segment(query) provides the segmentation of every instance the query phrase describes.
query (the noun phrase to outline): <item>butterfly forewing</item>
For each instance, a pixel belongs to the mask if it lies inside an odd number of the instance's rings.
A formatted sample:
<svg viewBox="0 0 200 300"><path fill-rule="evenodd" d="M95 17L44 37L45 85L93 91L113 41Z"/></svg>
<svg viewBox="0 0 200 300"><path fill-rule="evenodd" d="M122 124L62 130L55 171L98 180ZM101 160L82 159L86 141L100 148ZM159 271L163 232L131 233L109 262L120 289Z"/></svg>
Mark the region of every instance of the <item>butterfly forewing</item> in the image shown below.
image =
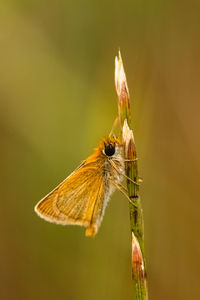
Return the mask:
<svg viewBox="0 0 200 300"><path fill-rule="evenodd" d="M95 235L100 224L103 207L102 203L105 197L104 180L102 170L96 162L89 165L84 164L74 172L56 188L38 203L35 209L40 216L48 221L66 225L75 224L89 227L86 233L88 235Z"/></svg>

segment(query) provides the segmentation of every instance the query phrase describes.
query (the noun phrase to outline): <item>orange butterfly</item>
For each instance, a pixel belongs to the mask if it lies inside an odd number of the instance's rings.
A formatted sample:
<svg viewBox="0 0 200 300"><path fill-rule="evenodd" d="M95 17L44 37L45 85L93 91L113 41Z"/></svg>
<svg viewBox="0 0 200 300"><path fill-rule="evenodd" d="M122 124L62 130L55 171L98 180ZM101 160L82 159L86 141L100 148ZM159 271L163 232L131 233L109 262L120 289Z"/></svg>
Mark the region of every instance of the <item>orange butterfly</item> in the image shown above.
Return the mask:
<svg viewBox="0 0 200 300"><path fill-rule="evenodd" d="M95 149L94 153L90 156L70 175L59 185L39 202L35 207L36 213L47 221L65 225L80 225L86 227L86 236L95 236L97 233L101 223L104 213L107 204L110 196L115 189L119 189L123 192L122 186L120 184L124 175L124 169L123 146L119 139L114 137L109 137L104 139L100 142L99 147Z"/></svg>

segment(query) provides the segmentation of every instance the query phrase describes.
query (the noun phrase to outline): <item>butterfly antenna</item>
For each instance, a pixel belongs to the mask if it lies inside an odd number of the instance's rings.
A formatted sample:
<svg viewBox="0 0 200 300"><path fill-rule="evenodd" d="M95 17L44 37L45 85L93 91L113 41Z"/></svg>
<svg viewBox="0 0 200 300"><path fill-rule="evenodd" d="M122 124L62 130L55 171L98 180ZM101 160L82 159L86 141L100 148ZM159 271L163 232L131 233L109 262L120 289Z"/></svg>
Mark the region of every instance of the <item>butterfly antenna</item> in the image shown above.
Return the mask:
<svg viewBox="0 0 200 300"><path fill-rule="evenodd" d="M113 133L113 132L118 124L119 124L119 117L116 117L116 118L112 126L112 128L110 132L109 137L112 136L116 137L115 136Z"/></svg>

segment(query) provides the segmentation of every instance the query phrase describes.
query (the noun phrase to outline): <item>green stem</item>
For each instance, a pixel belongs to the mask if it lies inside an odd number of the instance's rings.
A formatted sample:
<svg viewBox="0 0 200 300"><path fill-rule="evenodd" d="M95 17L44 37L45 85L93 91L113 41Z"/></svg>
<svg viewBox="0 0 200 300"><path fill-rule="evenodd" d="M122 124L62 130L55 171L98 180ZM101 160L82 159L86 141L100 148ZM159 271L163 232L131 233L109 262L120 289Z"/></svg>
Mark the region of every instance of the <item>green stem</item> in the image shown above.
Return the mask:
<svg viewBox="0 0 200 300"><path fill-rule="evenodd" d="M134 184L139 182L138 173L138 167L136 149L135 145L134 138L133 138L128 141L123 141L129 143L124 147L128 147L125 150L125 159L130 160L126 162L126 175L131 178L135 183L129 180L127 180L127 185L129 198L131 199L132 203L129 203L130 219L130 225L132 236L132 276L135 284L136 300L148 300L148 295L146 277L146 268L144 252L144 228L143 213L141 204L141 200L139 196L139 184ZM122 61L121 56L119 51L119 58L116 58L116 68L115 73L116 87L119 101L118 102L118 107L121 129L122 131L126 120L130 133L131 123L130 104L129 97L129 93Z"/></svg>

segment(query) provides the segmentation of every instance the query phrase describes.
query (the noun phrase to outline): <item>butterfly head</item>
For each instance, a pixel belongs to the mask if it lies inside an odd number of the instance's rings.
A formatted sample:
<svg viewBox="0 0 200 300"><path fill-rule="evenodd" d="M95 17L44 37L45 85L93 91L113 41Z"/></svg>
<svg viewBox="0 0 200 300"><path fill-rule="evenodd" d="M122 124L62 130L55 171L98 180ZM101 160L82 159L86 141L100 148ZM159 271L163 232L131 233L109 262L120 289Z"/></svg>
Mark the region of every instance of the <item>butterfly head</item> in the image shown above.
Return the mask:
<svg viewBox="0 0 200 300"><path fill-rule="evenodd" d="M108 137L102 140L99 147L103 155L107 157L108 158L114 157L119 155L120 154L121 154L122 149L122 145L119 139L111 136L112 137Z"/></svg>

